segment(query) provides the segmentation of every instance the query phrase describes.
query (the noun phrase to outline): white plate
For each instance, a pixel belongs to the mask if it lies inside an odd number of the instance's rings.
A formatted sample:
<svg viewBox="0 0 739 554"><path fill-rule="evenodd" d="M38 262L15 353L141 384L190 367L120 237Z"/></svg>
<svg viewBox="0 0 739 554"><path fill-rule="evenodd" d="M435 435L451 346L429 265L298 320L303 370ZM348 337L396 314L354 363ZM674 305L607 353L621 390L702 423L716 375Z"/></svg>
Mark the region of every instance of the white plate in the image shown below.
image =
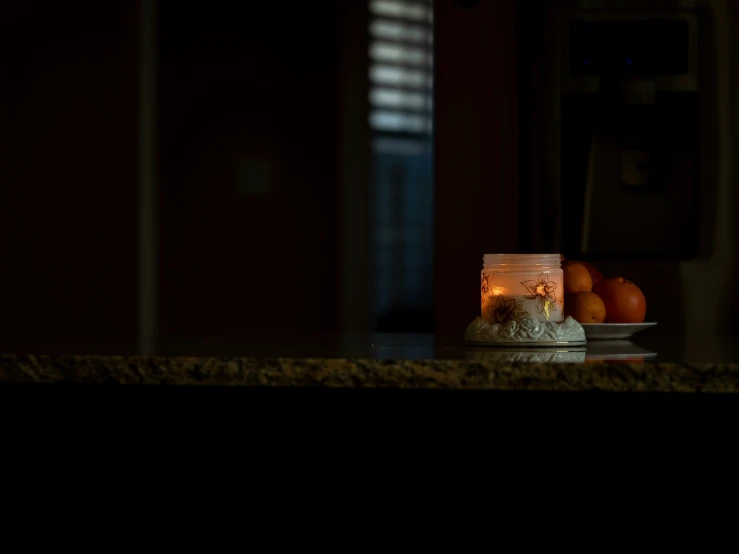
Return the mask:
<svg viewBox="0 0 739 554"><path fill-rule="evenodd" d="M588 343L585 360L601 361L615 361L625 359L633 360L640 359L646 360L657 356L656 352L649 351L636 345L628 340L620 339L594 340Z"/></svg>
<svg viewBox="0 0 739 554"><path fill-rule="evenodd" d="M615 339L624 339L629 337L638 332L658 324L655 322L646 322L633 324L625 323L581 324L585 332L586 338L590 340Z"/></svg>

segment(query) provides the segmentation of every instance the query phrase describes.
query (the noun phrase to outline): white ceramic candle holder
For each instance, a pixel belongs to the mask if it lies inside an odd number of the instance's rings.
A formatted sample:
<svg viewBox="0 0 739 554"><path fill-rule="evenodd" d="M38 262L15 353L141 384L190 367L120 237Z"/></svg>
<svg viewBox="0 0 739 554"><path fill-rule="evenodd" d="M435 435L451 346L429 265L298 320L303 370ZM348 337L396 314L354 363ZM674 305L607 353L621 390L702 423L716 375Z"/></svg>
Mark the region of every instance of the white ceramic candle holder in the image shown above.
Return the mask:
<svg viewBox="0 0 739 554"><path fill-rule="evenodd" d="M520 362L539 363L584 363L586 359L586 346L567 346L556 348L526 347L520 346L507 347L501 346L497 348L477 347L471 346L464 350L464 359L485 362L505 362L516 363Z"/></svg>

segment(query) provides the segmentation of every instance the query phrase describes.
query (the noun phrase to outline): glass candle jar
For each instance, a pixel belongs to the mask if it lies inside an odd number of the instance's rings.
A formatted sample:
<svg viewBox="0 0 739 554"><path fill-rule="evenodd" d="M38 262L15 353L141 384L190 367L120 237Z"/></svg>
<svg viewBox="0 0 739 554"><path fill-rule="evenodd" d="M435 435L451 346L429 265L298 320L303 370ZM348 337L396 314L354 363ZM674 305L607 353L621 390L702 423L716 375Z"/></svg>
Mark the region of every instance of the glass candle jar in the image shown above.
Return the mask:
<svg viewBox="0 0 739 554"><path fill-rule="evenodd" d="M564 318L563 314L564 304L563 277L560 254L484 254L481 276L481 317L491 324L501 324L511 320L518 320L528 317L544 322L561 322Z"/></svg>

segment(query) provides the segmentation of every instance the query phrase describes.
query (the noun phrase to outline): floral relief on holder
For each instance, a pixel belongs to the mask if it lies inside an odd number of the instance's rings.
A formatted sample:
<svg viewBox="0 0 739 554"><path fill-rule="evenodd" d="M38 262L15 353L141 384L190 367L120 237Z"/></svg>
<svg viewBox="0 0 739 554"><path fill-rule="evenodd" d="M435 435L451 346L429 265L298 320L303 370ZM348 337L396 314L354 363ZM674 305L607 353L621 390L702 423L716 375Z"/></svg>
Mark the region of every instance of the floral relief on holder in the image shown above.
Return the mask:
<svg viewBox="0 0 739 554"><path fill-rule="evenodd" d="M481 315L470 324L465 333L465 341L472 344L493 345L548 346L585 344L586 340L583 327L570 317L563 318L564 300L562 289L562 273L558 254L538 255L486 255L481 278Z"/></svg>

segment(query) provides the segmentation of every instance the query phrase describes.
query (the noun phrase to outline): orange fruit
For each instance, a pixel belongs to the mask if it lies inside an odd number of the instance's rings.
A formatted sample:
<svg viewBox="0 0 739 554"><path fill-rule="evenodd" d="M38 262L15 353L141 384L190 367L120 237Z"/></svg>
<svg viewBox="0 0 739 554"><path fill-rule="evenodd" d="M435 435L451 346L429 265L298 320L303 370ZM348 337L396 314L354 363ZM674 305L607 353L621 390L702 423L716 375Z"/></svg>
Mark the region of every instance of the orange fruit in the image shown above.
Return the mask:
<svg viewBox="0 0 739 554"><path fill-rule="evenodd" d="M586 262L581 262L586 268L590 274L594 285L603 279L603 275L596 267Z"/></svg>
<svg viewBox="0 0 739 554"><path fill-rule="evenodd" d="M594 293L589 291L585 291L576 293L565 295L564 304L564 316L571 316L580 323L602 323L606 317L606 306L600 297Z"/></svg>
<svg viewBox="0 0 739 554"><path fill-rule="evenodd" d="M603 275L596 267L591 264L587 262L581 261L565 261L562 263L578 263L584 266L588 271L590 273L593 284L593 286L598 282L603 279Z"/></svg>
<svg viewBox="0 0 739 554"><path fill-rule="evenodd" d="M612 277L601 280L594 288L594 292L604 301L607 316L605 322L610 323L643 323L646 313L646 300L644 295L637 285L621 277Z"/></svg>
<svg viewBox="0 0 739 554"><path fill-rule="evenodd" d="M585 266L579 263L572 262L564 265L563 270L564 290L565 294L571 294L579 292L584 292L591 291L593 285L591 276Z"/></svg>

